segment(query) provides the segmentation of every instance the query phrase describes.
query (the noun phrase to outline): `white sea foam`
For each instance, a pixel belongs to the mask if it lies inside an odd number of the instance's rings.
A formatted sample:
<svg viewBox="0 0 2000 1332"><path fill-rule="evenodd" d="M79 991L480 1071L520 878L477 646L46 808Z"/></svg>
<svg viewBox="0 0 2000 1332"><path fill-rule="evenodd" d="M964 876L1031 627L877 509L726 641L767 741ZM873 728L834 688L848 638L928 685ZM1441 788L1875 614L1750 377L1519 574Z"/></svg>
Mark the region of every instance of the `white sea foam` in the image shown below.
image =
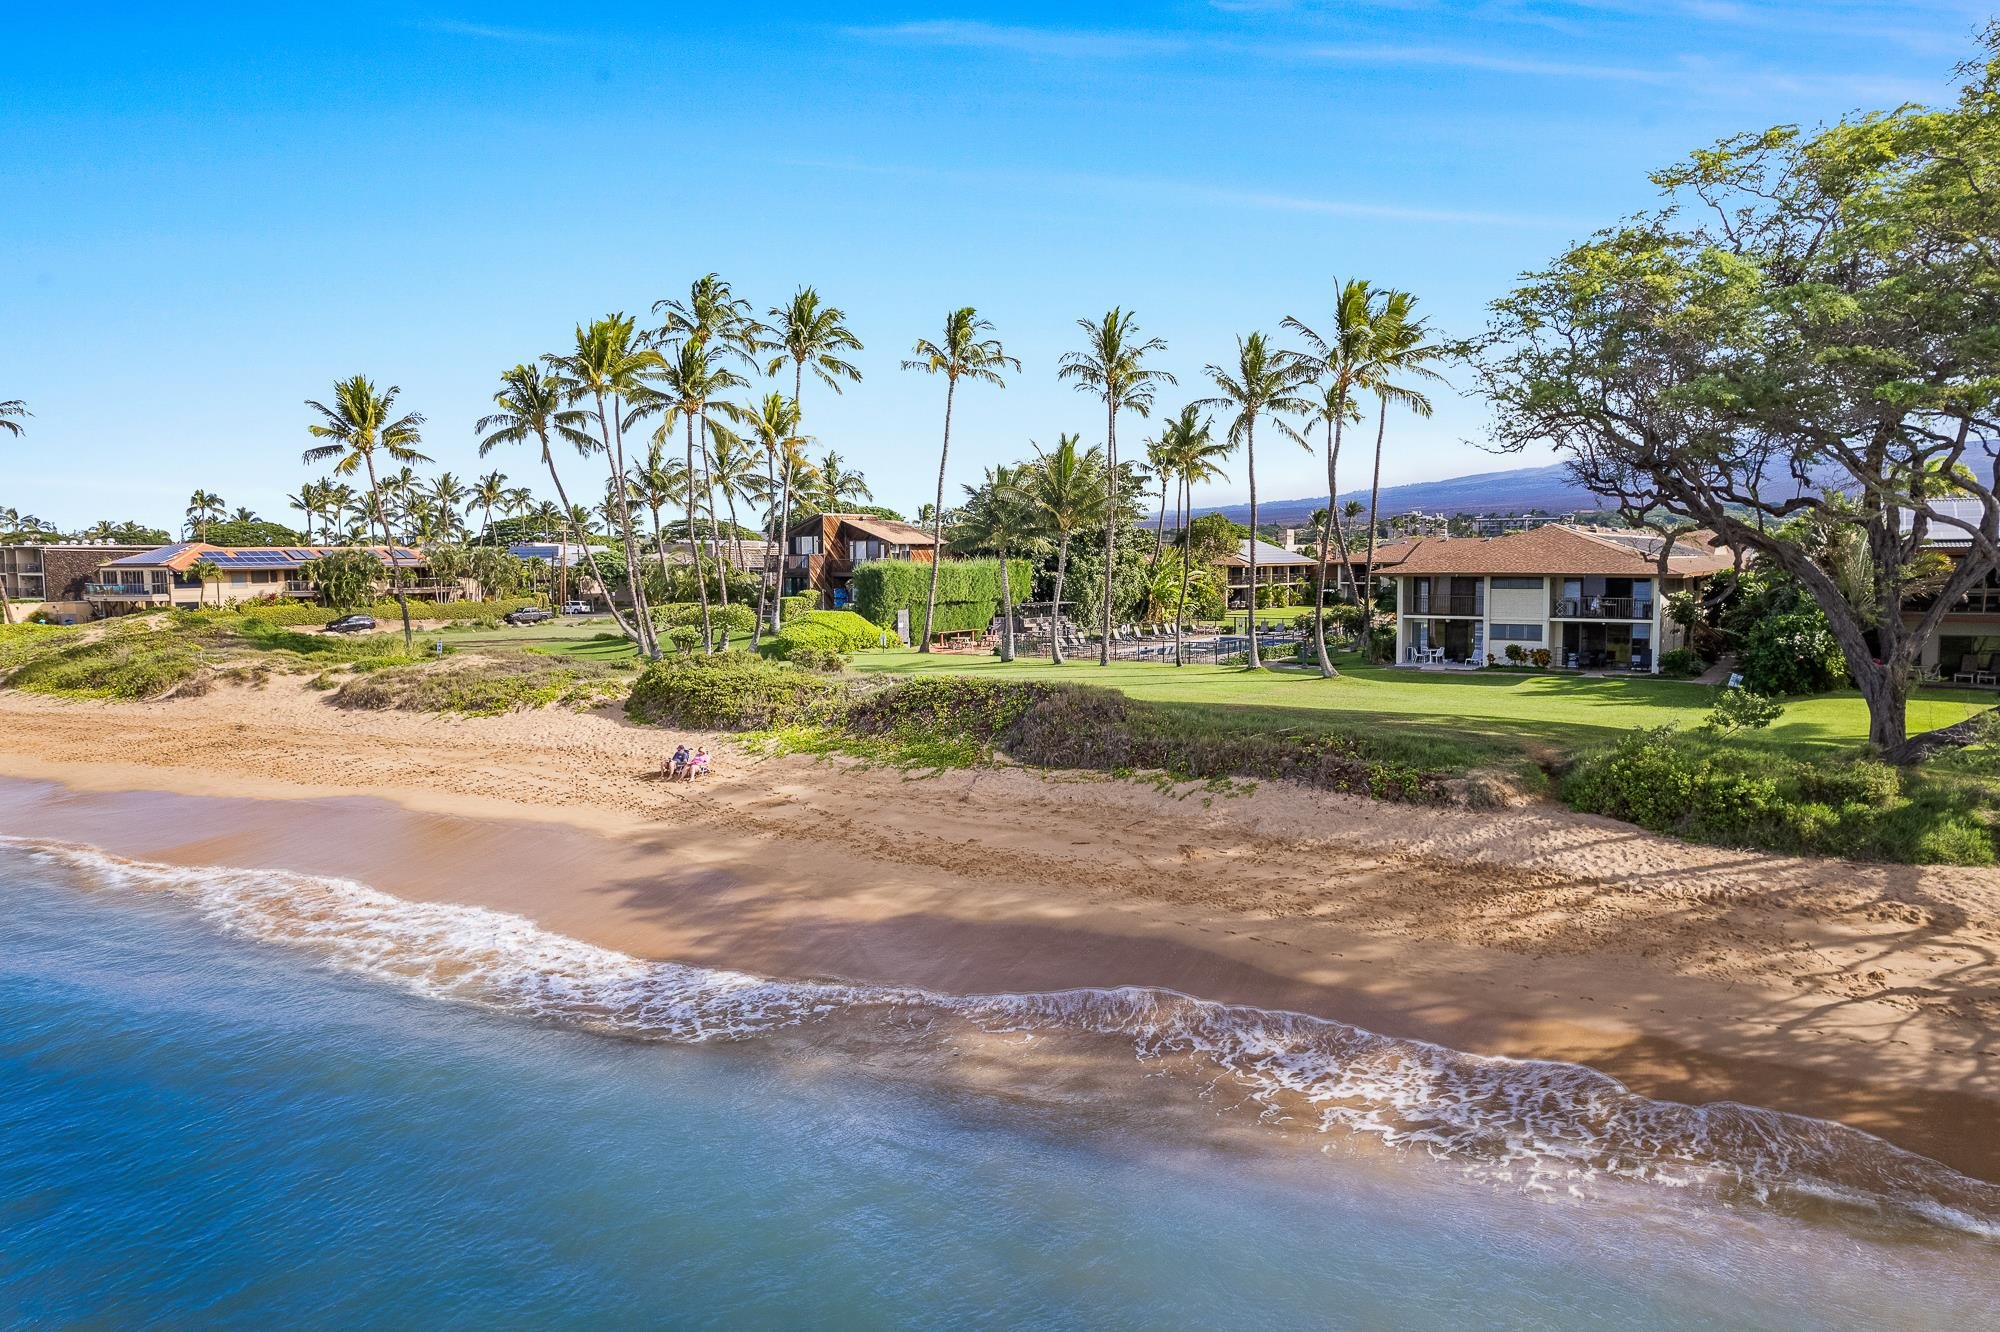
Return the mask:
<svg viewBox="0 0 2000 1332"><path fill-rule="evenodd" d="M829 1019L881 1017L923 1025L962 1022L986 1031L1126 1038L1142 1061L1183 1060L1230 1083L1273 1116L1300 1117L1321 1130L1364 1134L1533 1189L1581 1191L1600 1178L1696 1189L1732 1199L1832 1202L2000 1240L2000 1189L1845 1125L1726 1102L1697 1107L1642 1097L1605 1074L1581 1065L1477 1056L1292 1012L1222 1004L1148 986L957 997L913 988L792 982L633 957L542 929L523 917L478 907L404 900L352 881L278 871L144 864L70 844L0 836L0 844L62 866L91 887L169 893L227 932L300 949L340 969L395 982L422 995L480 1005L599 1032L673 1042L739 1040Z"/></svg>

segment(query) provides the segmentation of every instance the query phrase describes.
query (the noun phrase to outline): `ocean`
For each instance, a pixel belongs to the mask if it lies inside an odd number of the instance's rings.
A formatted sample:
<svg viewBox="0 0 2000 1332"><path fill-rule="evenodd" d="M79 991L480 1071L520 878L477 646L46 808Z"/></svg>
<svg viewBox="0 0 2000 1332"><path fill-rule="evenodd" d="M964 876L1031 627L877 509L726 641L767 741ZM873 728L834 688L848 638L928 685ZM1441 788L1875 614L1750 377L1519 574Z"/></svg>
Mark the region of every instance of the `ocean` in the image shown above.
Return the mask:
<svg viewBox="0 0 2000 1332"><path fill-rule="evenodd" d="M1688 1108L1639 1098L1585 1068L1475 1058L1319 1021L1142 990L972 997L779 981L628 959L484 909L404 902L360 885L266 871L151 867L64 845L0 839L0 1311L8 1325L853 1326L1197 1327L1250 1322L1355 1327L1976 1327L2000 1323L2000 1190L1840 1126L1741 1107Z"/></svg>

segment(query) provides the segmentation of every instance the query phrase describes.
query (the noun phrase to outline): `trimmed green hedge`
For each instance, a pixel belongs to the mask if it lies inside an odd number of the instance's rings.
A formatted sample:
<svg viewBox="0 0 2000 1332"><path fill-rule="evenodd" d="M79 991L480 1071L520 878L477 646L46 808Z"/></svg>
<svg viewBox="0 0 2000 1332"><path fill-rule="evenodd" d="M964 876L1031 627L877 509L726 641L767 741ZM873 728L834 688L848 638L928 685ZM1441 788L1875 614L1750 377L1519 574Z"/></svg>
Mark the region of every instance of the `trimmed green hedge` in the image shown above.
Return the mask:
<svg viewBox="0 0 2000 1332"><path fill-rule="evenodd" d="M718 632L725 629L732 635L748 636L756 626L755 606L732 602L726 607L713 603L709 606L711 627ZM675 602L653 607L655 622L663 628L692 627L699 629L702 622L702 610L699 602Z"/></svg>
<svg viewBox="0 0 2000 1332"><path fill-rule="evenodd" d="M768 656L779 659L801 658L823 668L831 656L846 658L856 652L880 649L885 632L891 645L902 644L893 629L885 629L853 612L844 611L810 611L784 622L778 634L764 641L760 649Z"/></svg>
<svg viewBox="0 0 2000 1332"><path fill-rule="evenodd" d="M876 560L857 567L851 582L856 612L883 628L895 628L897 610L908 609L912 635L921 635L932 566L908 560ZM933 632L984 631L1001 609L1000 566L998 559L946 560L938 566L938 590ZM1032 570L1028 560L1010 560L1009 586L1017 602L1029 594L1032 584Z"/></svg>
<svg viewBox="0 0 2000 1332"><path fill-rule="evenodd" d="M384 622L400 624L401 610L394 598L344 612L311 603L287 601L244 601L229 606L171 612L175 624L207 624L229 627L253 619L280 626L319 626L348 614L368 614ZM436 604L412 599L410 610L412 621L463 621L501 617L517 609L544 604L540 597L520 596L482 601L466 600Z"/></svg>

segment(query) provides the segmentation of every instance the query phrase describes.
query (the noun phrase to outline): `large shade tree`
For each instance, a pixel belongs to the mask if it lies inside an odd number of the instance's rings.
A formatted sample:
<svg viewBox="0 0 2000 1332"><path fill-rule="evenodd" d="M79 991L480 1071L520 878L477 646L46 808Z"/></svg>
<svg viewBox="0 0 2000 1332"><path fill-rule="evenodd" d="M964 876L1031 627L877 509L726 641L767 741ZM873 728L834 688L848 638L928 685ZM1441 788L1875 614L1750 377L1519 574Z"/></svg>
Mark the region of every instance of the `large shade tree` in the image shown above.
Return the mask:
<svg viewBox="0 0 2000 1332"><path fill-rule="evenodd" d="M993 327L969 306L948 311L941 340L919 339L901 368L945 376L947 387L943 434L932 522L935 551L942 551L943 542L945 477L948 463L955 392L960 379L1004 387L1004 369L1020 370L1020 361L1006 354L999 340L987 336ZM933 557L919 652L930 652L939 571L937 555Z"/></svg>
<svg viewBox="0 0 2000 1332"><path fill-rule="evenodd" d="M1669 514L1709 527L1733 548L1794 577L1823 611L1870 713L1870 748L1899 764L1979 733L1967 725L1910 736L1905 705L1923 648L1954 604L2000 565L2000 168L2000 27L1993 27L1955 105L1864 115L1808 132L1789 125L1727 139L1654 176L1666 200L1564 253L1496 305L1480 367L1504 443L1517 449L1552 440L1583 484L1637 520ZM1853 530L1861 568L1835 569L1816 557L1828 528ZM1948 573L1937 568L1936 543L1958 549Z"/></svg>
<svg viewBox="0 0 2000 1332"><path fill-rule="evenodd" d="M413 635L402 562L393 560L395 543L384 506L376 464L378 456L405 465L430 461L418 448L424 416L414 413L395 415L395 402L401 390L395 385L379 391L368 377L358 374L335 383L332 406L310 399L306 403L320 418L308 426L309 435L324 442L304 450L303 460L308 466L331 460L336 476L366 475L369 509L391 557L392 581L402 619L406 654L413 654Z"/></svg>
<svg viewBox="0 0 2000 1332"><path fill-rule="evenodd" d="M1086 319L1076 321L1085 334L1085 348L1065 354L1059 362L1058 378L1102 399L1106 409L1104 575L1098 664L1110 664L1116 529L1120 508L1118 492L1120 471L1116 440L1118 413L1128 410L1143 418L1149 414L1157 386L1177 382L1169 372L1144 367L1144 358L1167 347L1163 338L1140 339L1135 314L1115 307L1097 321Z"/></svg>

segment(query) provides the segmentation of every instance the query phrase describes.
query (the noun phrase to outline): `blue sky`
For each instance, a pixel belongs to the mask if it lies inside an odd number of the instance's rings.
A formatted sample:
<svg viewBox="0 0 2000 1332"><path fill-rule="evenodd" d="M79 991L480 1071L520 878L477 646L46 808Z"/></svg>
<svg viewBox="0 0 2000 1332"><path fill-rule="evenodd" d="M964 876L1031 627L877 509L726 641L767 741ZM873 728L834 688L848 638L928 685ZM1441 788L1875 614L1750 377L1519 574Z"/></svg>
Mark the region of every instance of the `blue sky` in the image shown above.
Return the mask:
<svg viewBox="0 0 2000 1332"><path fill-rule="evenodd" d="M1166 407L1202 392L1201 366L1230 356L1237 333L1324 315L1336 275L1412 289L1443 332L1468 334L1511 277L1650 198L1644 172L1730 131L1945 95L1983 11L1955 0L1755 4L1710 0L1187 2L1146 8L1090 4L967 7L634 6L570 16L551 6L212 7L192 18L165 7L12 7L0 107L0 397L29 400L29 436L0 455L0 501L67 525L131 516L173 526L196 485L277 518L302 479L307 399L355 370L402 386L404 406L427 414L427 452L464 477L480 471L471 430L502 368L563 345L574 323L613 309L640 313L715 269L762 309L807 281L851 314L866 378L841 397L807 388L806 428L868 474L880 501L912 512L931 488L943 386L896 364L954 305L975 304L1025 366L1007 389L963 393L954 432L954 484L1067 429L1099 439L1102 413L1054 376L1081 319L1122 303L1168 343ZM1446 392L1432 421L1391 418L1385 482L1489 470L1479 403ZM1324 471L1295 446L1260 449L1259 491L1271 498L1313 493ZM536 475L526 453L496 459L518 482ZM1241 498L1242 466L1207 499Z"/></svg>

